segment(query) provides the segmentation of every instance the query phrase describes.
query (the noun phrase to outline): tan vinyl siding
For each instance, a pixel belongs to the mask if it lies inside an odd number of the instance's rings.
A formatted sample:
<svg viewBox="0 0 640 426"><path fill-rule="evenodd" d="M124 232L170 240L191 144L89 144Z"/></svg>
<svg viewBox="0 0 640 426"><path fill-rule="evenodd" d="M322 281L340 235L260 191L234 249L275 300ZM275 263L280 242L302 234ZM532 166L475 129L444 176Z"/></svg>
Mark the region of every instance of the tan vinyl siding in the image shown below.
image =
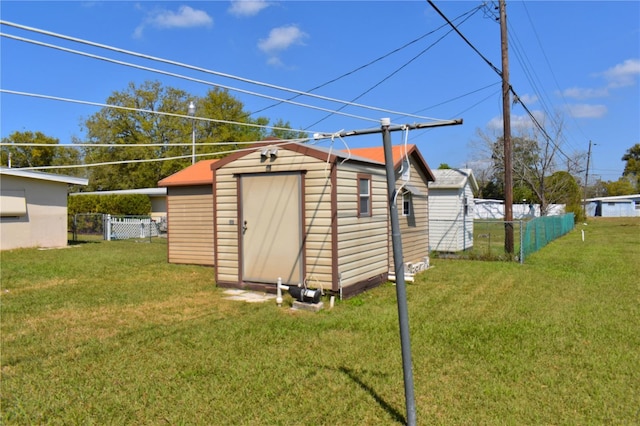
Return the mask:
<svg viewBox="0 0 640 426"><path fill-rule="evenodd" d="M213 198L211 185L184 187L172 187L168 189L167 204L168 224L170 231L168 243L168 261L172 263L187 264L214 265L213 218Z"/></svg>
<svg viewBox="0 0 640 426"><path fill-rule="evenodd" d="M412 195L412 214L409 216L402 216L403 208L401 194L397 198L397 205L399 214L400 228L402 239L403 255L405 263L414 263L422 261L429 254L428 235L428 200L427 196L428 192L427 179L416 166L413 157L410 162L410 176L409 184L416 188L423 196ZM404 181L400 178L397 182L396 187L400 187Z"/></svg>
<svg viewBox="0 0 640 426"><path fill-rule="evenodd" d="M388 217L386 197L386 179L382 169L378 169L350 167L338 170L337 188L338 210L338 268L341 275L341 283L343 288L357 283L379 274L386 273L388 266ZM372 215L368 217L358 217L358 177L366 173L371 176Z"/></svg>
<svg viewBox="0 0 640 426"><path fill-rule="evenodd" d="M261 160L259 149L224 166L216 171L216 184L218 208L217 212L219 257L224 256L226 262L218 264L218 277L220 281L236 282L238 278L238 231L237 222L238 208L236 175L254 173L305 172L303 176L305 191L303 195L305 216L303 226L306 237L306 248L305 279L326 289L331 288L332 280L331 267L331 192L329 175L330 169L324 161L281 148L276 159ZM230 226L230 220L234 220L234 224Z"/></svg>

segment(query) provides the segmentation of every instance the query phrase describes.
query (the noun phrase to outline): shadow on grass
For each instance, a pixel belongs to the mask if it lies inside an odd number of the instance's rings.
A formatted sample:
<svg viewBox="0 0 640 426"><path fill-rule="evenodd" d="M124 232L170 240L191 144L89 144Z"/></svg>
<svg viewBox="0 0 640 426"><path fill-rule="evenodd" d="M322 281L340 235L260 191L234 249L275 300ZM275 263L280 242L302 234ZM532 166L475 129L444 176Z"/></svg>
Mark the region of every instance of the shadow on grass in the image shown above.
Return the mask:
<svg viewBox="0 0 640 426"><path fill-rule="evenodd" d="M370 386L365 383L352 369L342 366L337 369L350 378L354 382L370 395L395 421L401 424L406 424L406 420L403 414L401 413L393 407L386 401Z"/></svg>
<svg viewBox="0 0 640 426"><path fill-rule="evenodd" d="M101 242L102 241L97 241L79 240L76 241L72 240L68 240L67 243L70 246L80 245L87 244L96 244Z"/></svg>

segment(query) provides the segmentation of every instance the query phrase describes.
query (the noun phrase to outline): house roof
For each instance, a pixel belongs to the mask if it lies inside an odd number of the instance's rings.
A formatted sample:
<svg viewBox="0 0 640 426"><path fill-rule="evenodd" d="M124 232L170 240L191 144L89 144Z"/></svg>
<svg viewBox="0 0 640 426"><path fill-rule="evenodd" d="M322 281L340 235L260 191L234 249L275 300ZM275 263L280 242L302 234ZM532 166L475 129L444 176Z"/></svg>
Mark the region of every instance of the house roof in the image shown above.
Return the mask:
<svg viewBox="0 0 640 426"><path fill-rule="evenodd" d="M167 192L167 188L141 188L137 189L116 190L104 191L80 192L72 193L68 195L74 196L81 195L119 195L138 194L152 196L164 196Z"/></svg>
<svg viewBox="0 0 640 426"><path fill-rule="evenodd" d="M255 144L248 148L220 159L202 160L158 182L158 186L162 187L213 184L213 175L212 171L261 148L271 146L294 151L330 162L341 161L353 161L372 164L379 166L384 166L384 152L383 147L365 148L357 148L345 151L294 142L284 142L274 138L270 138L264 141ZM406 152L404 145L392 146L394 162L394 168L398 169L401 165L404 154L415 157L417 163L429 180L434 180L433 174L415 145L406 145Z"/></svg>
<svg viewBox="0 0 640 426"><path fill-rule="evenodd" d="M604 202L617 202L615 201L621 202L640 201L640 194L628 194L630 195L612 196L590 198L585 201L590 202L601 201Z"/></svg>
<svg viewBox="0 0 640 426"><path fill-rule="evenodd" d="M459 189L464 187L468 181L474 191L478 191L478 185L471 169L438 169L433 171L435 177L435 181L429 183L429 189Z"/></svg>
<svg viewBox="0 0 640 426"><path fill-rule="evenodd" d="M40 172L29 170L16 169L0 167L0 174L3 175L13 176L55 182L76 185L88 185L88 179L72 176L48 173Z"/></svg>
<svg viewBox="0 0 640 426"><path fill-rule="evenodd" d="M400 168L402 164L402 160L405 156L413 156L417 159L418 164L427 177L427 181L432 181L436 178L433 173L422 156L414 143L406 145L400 145L392 146L392 153L394 164L394 169ZM370 147L366 148L352 148L349 152L354 155L366 158L384 164L385 160L384 147Z"/></svg>
<svg viewBox="0 0 640 426"><path fill-rule="evenodd" d="M211 169L212 164L218 161L218 159L211 159L209 160L202 160L159 181L157 185L161 187L178 186L204 185L213 183L213 177Z"/></svg>
<svg viewBox="0 0 640 426"><path fill-rule="evenodd" d="M344 160L362 162L382 166L384 163L372 159L350 154L336 149L321 147L304 143L282 141L276 138L270 137L247 148L227 156L212 164L211 169L215 169L220 168L259 149L263 149L266 147L285 149L325 161L331 163Z"/></svg>

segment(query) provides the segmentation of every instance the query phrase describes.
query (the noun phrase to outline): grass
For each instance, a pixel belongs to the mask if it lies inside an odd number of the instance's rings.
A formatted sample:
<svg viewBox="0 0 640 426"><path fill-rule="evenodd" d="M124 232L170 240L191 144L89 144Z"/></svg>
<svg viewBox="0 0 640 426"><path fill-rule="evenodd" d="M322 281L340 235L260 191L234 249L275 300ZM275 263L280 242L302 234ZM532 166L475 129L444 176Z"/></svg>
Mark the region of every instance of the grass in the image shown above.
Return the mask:
<svg viewBox="0 0 640 426"><path fill-rule="evenodd" d="M16 250L1 253L1 347L0 424L90 424L385 425L405 422L405 403L394 285L385 285L317 313L297 312L272 303L254 304L225 300L223 290L216 287L211 268L166 264L166 242L155 239L150 244L123 241L82 243L64 250ZM640 423L640 219L602 219L589 222L529 257L526 263L433 259L434 268L422 273L407 289L418 424L552 424L556 425L635 424Z"/></svg>

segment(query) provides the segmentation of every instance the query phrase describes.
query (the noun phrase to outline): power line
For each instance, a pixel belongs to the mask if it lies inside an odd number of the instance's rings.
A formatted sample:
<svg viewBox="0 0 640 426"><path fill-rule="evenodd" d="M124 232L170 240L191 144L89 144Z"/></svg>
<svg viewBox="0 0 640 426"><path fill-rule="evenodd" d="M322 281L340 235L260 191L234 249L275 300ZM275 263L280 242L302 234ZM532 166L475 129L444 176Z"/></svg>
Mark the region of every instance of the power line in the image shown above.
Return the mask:
<svg viewBox="0 0 640 426"><path fill-rule="evenodd" d="M306 91L309 93L333 83L364 69L390 56L403 50L413 44L432 34L446 25L442 25L434 30L428 32L381 56L369 62L330 80ZM252 114L256 114L281 104L283 102L279 102L253 112ZM302 95L298 94L288 100L294 99Z"/></svg>
<svg viewBox="0 0 640 426"><path fill-rule="evenodd" d="M432 7L465 42L470 47L481 57L482 60L502 78L502 71L498 68L481 53L458 29L440 10L433 2L432 0L426 0Z"/></svg>
<svg viewBox="0 0 640 426"><path fill-rule="evenodd" d="M131 111L166 116L176 117L207 122L211 122L251 127L262 128L276 130L291 131L292 129L288 128L263 125L252 123L240 122L202 117L173 113L129 107L117 105L93 102L73 99L33 93L23 92L0 88L0 92L10 94L46 99L93 106ZM311 131L307 131L306 133L311 133Z"/></svg>
<svg viewBox="0 0 640 426"><path fill-rule="evenodd" d="M194 66L188 64L143 54L78 38L67 36L61 34L26 26L11 22L0 20L1 24L58 38L133 56L185 68L196 71L236 80L277 90L289 92L322 100L391 114L395 114L422 119L439 121L438 119L429 117L419 116L367 105L354 103L334 98L319 95L249 79L233 75ZM175 74L110 59L45 43L29 40L31 43L44 45L53 48L120 64L182 78L187 78ZM232 87L200 80L201 83L205 83L243 93L310 108L331 111L326 109L298 103L288 100L264 95ZM1 35L23 41L28 40L19 37L0 34ZM369 119L364 117L352 116L358 118L370 121L379 121L379 119Z"/></svg>
<svg viewBox="0 0 640 426"><path fill-rule="evenodd" d="M329 112L334 111L330 109L287 100L246 90L220 84L200 79L189 77L179 74L148 67L91 54L50 44L15 36L0 33L0 36L55 49L88 57L134 68L183 79L191 81L238 92L254 96L275 100L283 101L298 106ZM380 120L346 113L338 113L341 115L367 121L377 122ZM425 117L421 118L430 119ZM393 113L391 111L386 112Z"/></svg>
<svg viewBox="0 0 640 426"><path fill-rule="evenodd" d="M439 27L426 33L419 37L366 64L329 81L313 88L308 91L310 92L339 80L340 79L363 69L391 55L400 51L445 27L446 23ZM430 45L408 61L378 82L357 96L350 100L351 103L359 99L389 79L429 50L450 33L450 31ZM455 21L466 15L469 15L461 22L464 22L482 8L478 6L458 16ZM329 114L306 127L308 128L316 125L333 115L334 113ZM276 105L272 105L257 111L260 112ZM336 110L341 111L348 105L346 104Z"/></svg>
<svg viewBox="0 0 640 426"><path fill-rule="evenodd" d="M192 158L191 154L187 155L159 158L146 159L124 160L85 164L61 165L24 167L20 168L15 168L15 170L42 170L59 169L88 168L112 165L136 164L143 163L160 162ZM225 155L255 150L252 146L248 148L242 148L225 151L220 151L209 153L197 154L196 157L205 157ZM279 139L272 144L275 146L279 146L294 142L302 142L310 140L297 138L295 139ZM262 140L261 141L241 142L229 142L221 143L222 145L233 144L254 144L266 141ZM67 147L64 145L51 145L46 146L55 147ZM111 147L116 147L121 146L116 144L105 144ZM88 144L93 146L93 144Z"/></svg>
<svg viewBox="0 0 640 426"><path fill-rule="evenodd" d="M456 32L465 42L468 45L483 59L488 66L502 78L503 72L490 62L459 30L435 5L432 0L426 0L436 11ZM569 160L572 160L549 135L542 125L539 122L524 103L520 100L519 102L525 110L534 125L548 141L550 143L564 156ZM515 97L515 99L521 99L510 84L509 86L509 90Z"/></svg>

